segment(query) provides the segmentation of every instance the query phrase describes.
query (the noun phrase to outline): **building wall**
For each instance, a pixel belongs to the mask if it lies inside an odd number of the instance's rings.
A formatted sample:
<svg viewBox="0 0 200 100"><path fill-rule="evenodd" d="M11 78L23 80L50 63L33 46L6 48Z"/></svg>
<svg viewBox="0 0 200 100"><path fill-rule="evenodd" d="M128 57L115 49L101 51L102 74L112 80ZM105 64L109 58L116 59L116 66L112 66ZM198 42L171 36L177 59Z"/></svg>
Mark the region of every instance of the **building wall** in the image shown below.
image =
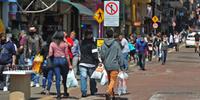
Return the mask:
<svg viewBox="0 0 200 100"><path fill-rule="evenodd" d="M145 18L147 15L147 3L149 3L152 1L150 0L133 0L132 3L132 22L134 25L135 22L139 22L142 24L139 26L133 26L134 30L132 31L138 34L140 34L140 33L145 31L143 31L144 29L144 22Z"/></svg>
<svg viewBox="0 0 200 100"><path fill-rule="evenodd" d="M3 2L3 7L2 11L3 9L2 14L2 19L5 27L7 28L8 27L9 19L8 12L9 14L9 2Z"/></svg>
<svg viewBox="0 0 200 100"><path fill-rule="evenodd" d="M2 9L3 11L2 4L4 3L0 2L0 19L2 19Z"/></svg>

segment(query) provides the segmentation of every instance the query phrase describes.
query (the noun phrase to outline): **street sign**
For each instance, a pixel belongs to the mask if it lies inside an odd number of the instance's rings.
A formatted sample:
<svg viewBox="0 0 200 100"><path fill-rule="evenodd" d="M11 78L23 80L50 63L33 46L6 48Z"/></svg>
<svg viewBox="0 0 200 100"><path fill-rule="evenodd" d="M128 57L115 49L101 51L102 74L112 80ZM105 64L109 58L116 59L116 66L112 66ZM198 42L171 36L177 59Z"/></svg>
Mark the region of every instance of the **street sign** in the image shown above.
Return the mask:
<svg viewBox="0 0 200 100"><path fill-rule="evenodd" d="M153 22L155 23L159 21L158 17L156 16L155 15L152 19Z"/></svg>
<svg viewBox="0 0 200 100"><path fill-rule="evenodd" d="M95 12L94 16L93 16L96 21L100 24L103 22L104 18L104 13L102 9L100 8Z"/></svg>
<svg viewBox="0 0 200 100"><path fill-rule="evenodd" d="M97 47L101 47L104 43L104 39L97 39Z"/></svg>
<svg viewBox="0 0 200 100"><path fill-rule="evenodd" d="M153 23L153 27L154 29L158 28L158 24L157 23Z"/></svg>
<svg viewBox="0 0 200 100"><path fill-rule="evenodd" d="M119 5L119 1L104 1L104 26L118 27L119 25L119 9L120 11Z"/></svg>

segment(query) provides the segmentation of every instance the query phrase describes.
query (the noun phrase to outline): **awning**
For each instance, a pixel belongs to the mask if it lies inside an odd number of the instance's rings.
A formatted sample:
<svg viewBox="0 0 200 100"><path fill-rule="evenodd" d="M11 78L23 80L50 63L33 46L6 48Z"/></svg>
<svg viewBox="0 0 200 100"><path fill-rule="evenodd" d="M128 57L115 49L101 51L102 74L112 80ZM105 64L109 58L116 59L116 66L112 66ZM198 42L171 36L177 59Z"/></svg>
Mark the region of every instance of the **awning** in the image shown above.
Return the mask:
<svg viewBox="0 0 200 100"><path fill-rule="evenodd" d="M0 2L16 2L16 0L0 0Z"/></svg>
<svg viewBox="0 0 200 100"><path fill-rule="evenodd" d="M77 8L80 14L89 15L89 16L93 16L93 12L88 8L85 6L81 4L72 2L68 0L61 0L62 2L67 3Z"/></svg>

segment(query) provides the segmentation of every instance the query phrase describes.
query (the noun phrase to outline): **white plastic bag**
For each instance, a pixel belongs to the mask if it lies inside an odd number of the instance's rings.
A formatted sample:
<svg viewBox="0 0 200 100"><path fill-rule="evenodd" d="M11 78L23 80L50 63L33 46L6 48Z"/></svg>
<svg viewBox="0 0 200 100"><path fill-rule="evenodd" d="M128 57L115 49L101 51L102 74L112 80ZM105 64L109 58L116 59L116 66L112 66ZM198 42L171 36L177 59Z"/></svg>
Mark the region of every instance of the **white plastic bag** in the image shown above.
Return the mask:
<svg viewBox="0 0 200 100"><path fill-rule="evenodd" d="M128 74L126 72L122 71L120 73L119 71L118 78L118 87L117 91L118 95L125 94L127 93L127 84Z"/></svg>
<svg viewBox="0 0 200 100"><path fill-rule="evenodd" d="M102 85L106 85L106 84L108 81L108 76L106 70L104 70L103 73L100 84Z"/></svg>
<svg viewBox="0 0 200 100"><path fill-rule="evenodd" d="M67 83L66 84L68 88L73 87L78 87L78 82L76 78L75 77L74 71L72 70L70 70L67 76Z"/></svg>
<svg viewBox="0 0 200 100"><path fill-rule="evenodd" d="M128 74L126 72L122 71L120 71L118 75L119 78L123 79L127 79L128 78Z"/></svg>
<svg viewBox="0 0 200 100"><path fill-rule="evenodd" d="M102 77L104 69L105 71L103 64L102 64L98 66L93 73L92 72L91 78L100 80Z"/></svg>

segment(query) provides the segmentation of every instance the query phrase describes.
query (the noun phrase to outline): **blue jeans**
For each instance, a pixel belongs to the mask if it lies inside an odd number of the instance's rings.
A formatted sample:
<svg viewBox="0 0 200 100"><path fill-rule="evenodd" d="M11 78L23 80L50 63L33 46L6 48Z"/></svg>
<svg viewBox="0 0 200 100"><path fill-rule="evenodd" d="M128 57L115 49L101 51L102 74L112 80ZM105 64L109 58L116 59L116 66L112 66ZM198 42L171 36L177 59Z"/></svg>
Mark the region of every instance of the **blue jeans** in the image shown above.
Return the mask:
<svg viewBox="0 0 200 100"><path fill-rule="evenodd" d="M128 59L129 53L123 53L124 61L125 70L126 69L128 69Z"/></svg>
<svg viewBox="0 0 200 100"><path fill-rule="evenodd" d="M63 57L55 57L53 60L54 67L50 70L49 69L48 76L48 82L47 89L49 92L52 84L53 73L54 75L55 73L56 79L56 83L57 95L60 95L60 88L61 74L61 68L62 70L63 66L68 67L66 66L67 64L66 59Z"/></svg>
<svg viewBox="0 0 200 100"><path fill-rule="evenodd" d="M162 53L162 64L165 64L167 56L167 50L163 50Z"/></svg>
<svg viewBox="0 0 200 100"><path fill-rule="evenodd" d="M31 79L34 83L34 85L37 84L39 84L39 80L40 76L38 73L33 73L35 74L31 74Z"/></svg>
<svg viewBox="0 0 200 100"><path fill-rule="evenodd" d="M24 54L21 54L18 61L19 63L19 65L25 65L25 58Z"/></svg>
<svg viewBox="0 0 200 100"><path fill-rule="evenodd" d="M92 79L90 78L92 74L95 70L95 67L90 68L86 67L80 65L79 67L80 73L80 79L81 89L82 95L87 95L87 75L90 79L90 90L91 94L95 94L97 92L96 83L95 79Z"/></svg>

